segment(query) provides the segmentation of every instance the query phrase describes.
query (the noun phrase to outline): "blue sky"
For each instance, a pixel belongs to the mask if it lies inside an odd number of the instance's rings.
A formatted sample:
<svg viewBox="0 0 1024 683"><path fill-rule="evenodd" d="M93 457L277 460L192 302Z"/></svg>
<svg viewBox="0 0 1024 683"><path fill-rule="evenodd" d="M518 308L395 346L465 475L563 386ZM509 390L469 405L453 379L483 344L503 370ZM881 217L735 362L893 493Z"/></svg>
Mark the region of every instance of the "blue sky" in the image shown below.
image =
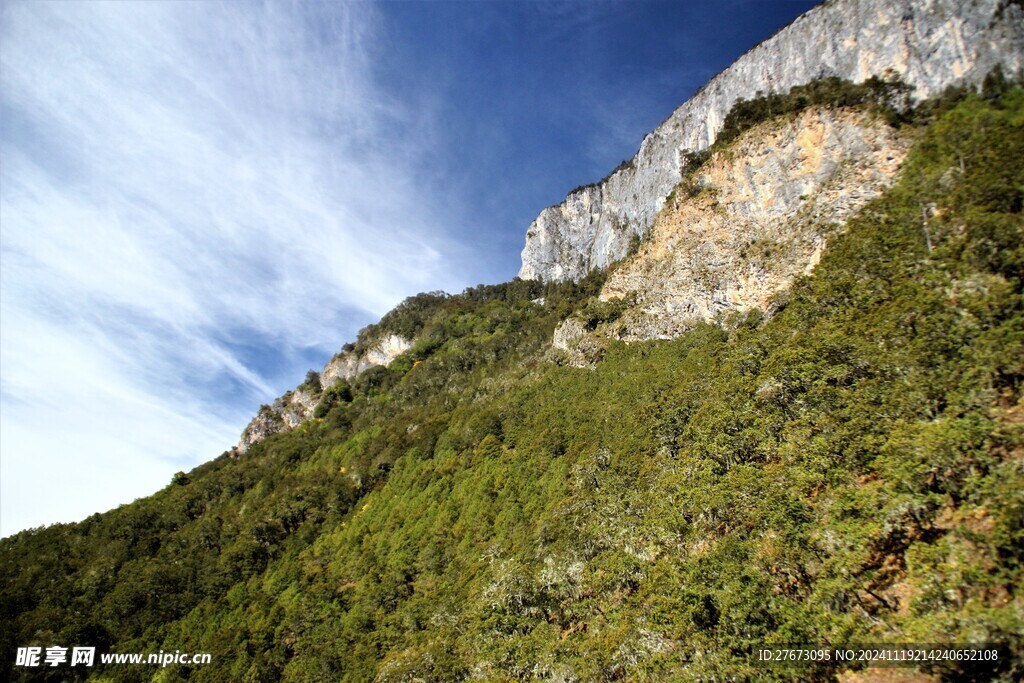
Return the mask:
<svg viewBox="0 0 1024 683"><path fill-rule="evenodd" d="M183 471L230 448L257 407L301 382L307 368L318 368L359 330L409 294L509 280L517 271L526 227L539 211L576 186L598 179L636 151L642 138L715 73L815 3L802 1L650 2L390 2L382 3L46 2L17 0L0 5L0 533L78 519L152 493Z"/></svg>

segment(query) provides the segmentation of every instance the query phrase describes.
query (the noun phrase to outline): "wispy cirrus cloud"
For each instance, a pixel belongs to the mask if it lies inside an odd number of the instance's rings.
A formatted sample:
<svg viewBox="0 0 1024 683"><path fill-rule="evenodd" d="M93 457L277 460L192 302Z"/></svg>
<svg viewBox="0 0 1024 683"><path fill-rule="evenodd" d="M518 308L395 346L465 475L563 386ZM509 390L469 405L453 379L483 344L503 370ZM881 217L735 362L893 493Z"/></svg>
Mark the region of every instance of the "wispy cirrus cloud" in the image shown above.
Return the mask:
<svg viewBox="0 0 1024 683"><path fill-rule="evenodd" d="M366 320L416 290L461 287L450 274L459 252L444 236L445 209L423 193L409 172L431 154L433 122L410 102L393 99L375 80L378 20L369 4L309 6L230 3L14 3L5 3L0 16L0 378L2 394L0 417L0 530L5 534L39 523L76 519L124 501L126 489L142 496L166 483L171 472L189 467L229 447L254 406L280 392L282 378L326 355Z"/></svg>

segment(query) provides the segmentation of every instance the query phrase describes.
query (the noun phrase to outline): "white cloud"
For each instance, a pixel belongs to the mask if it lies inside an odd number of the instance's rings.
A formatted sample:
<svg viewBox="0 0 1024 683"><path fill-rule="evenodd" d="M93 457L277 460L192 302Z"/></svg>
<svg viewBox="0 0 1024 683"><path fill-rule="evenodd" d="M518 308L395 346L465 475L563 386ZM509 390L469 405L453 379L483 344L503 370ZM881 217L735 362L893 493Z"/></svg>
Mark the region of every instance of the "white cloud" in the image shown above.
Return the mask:
<svg viewBox="0 0 1024 683"><path fill-rule="evenodd" d="M370 6L332 4L311 8L272 4L44 3L6 3L0 21L3 114L0 180L0 466L0 532L7 534L30 525L76 519L150 492L182 470L231 446L251 406L281 390L231 349L252 339L275 345L284 358L309 346L328 352L343 343L342 311L380 314L410 292L453 286L452 245L443 237L441 207L417 189L409 170L430 155L431 123L413 104L393 100L374 80L377 21ZM224 405L222 395L202 388L220 379L240 388L237 400Z"/></svg>

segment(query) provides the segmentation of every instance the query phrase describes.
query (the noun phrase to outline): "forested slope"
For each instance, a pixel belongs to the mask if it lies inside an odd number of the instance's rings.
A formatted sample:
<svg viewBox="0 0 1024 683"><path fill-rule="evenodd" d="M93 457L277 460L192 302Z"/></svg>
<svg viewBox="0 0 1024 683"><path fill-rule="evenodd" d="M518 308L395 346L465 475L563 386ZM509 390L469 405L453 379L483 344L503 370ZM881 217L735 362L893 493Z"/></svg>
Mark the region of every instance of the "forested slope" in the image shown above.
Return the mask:
<svg viewBox="0 0 1024 683"><path fill-rule="evenodd" d="M927 671L950 678L1015 680L1024 674L1024 410L1020 396L1024 361L1022 206L1024 202L1024 90L998 86L981 95L954 92L897 121L918 138L894 187L865 208L830 245L816 269L777 301L770 320L757 311L662 342L612 343L594 370L560 366L548 347L555 325L570 314L608 313L593 300L606 274L596 273L579 284L513 283L409 299L388 320L416 332L417 344L401 358L327 391L316 419L255 445L241 459L224 456L181 476L156 495L82 522L28 531L0 541L2 678L195 681L627 680L828 679L836 672L823 668L768 670L751 659L753 648L782 643L920 642L999 643L1006 654L997 664L939 663ZM104 652L192 651L213 654L205 667L13 668L16 646L92 644Z"/></svg>

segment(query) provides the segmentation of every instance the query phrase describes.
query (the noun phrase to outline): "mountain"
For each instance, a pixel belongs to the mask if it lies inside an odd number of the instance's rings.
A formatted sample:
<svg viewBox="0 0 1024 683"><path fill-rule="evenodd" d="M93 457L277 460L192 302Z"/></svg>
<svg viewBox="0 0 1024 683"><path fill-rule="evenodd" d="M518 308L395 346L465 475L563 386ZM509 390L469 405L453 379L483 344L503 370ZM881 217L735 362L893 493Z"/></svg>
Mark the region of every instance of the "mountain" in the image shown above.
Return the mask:
<svg viewBox="0 0 1024 683"><path fill-rule="evenodd" d="M1024 6L1009 0L931 0L923 3L900 0L833 0L817 6L757 46L711 80L643 140L636 155L598 183L573 190L560 205L544 209L527 231L520 278L550 280L577 279L624 256L634 236L645 236L668 196L686 170L686 153L703 151L713 144L729 111L737 101L787 90L828 76L859 83L870 78L896 76L913 88L913 98L926 99L953 85L977 85L999 63L1008 74L1024 68Z"/></svg>
<svg viewBox="0 0 1024 683"><path fill-rule="evenodd" d="M1019 72L1019 2L905 5L933 55L947 55L980 31L991 37L947 87L892 76L846 80L825 71L793 87L737 92L704 147L685 146L669 191L649 194L650 223L596 262L507 283L411 296L252 421L237 448L175 478L154 495L77 523L30 530L0 541L0 674L4 680L381 681L1020 680L1024 672L1024 95ZM884 21L895 3L829 2L794 23L805 32L831 18L862 41L819 51L822 64L862 62L863 41L900 42L906 23ZM960 644L963 649L898 670L831 661L764 663L758 652L802 645L820 650L868 644ZM16 652L95 646L96 666L26 666ZM168 666L104 662L109 654L175 654ZM742 58L793 39L795 56L810 35L789 28Z"/></svg>
<svg viewBox="0 0 1024 683"><path fill-rule="evenodd" d="M577 280L626 256L634 241L647 237L666 200L702 153L714 145L735 105L747 99L791 91L812 82L898 81L904 90L844 94L851 100L897 96L889 105L904 107L954 86L978 86L996 65L1010 74L1024 70L1024 5L1006 0L907 2L895 0L848 0L824 2L752 49L708 83L644 139L637 154L599 183L573 190L562 204L545 209L527 230L520 279ZM795 256L794 237L813 243L800 268L806 270L825 247L825 233L809 235L792 225L795 214L812 210L803 204L827 182L841 185L831 199L843 205L830 220L840 222L894 176L895 157L873 160L883 164L865 188L843 187L839 166L866 152L865 141L845 139L848 132L826 124L814 131L823 138L811 141L804 130L796 154L825 154L827 158L812 160L819 168L782 188L778 183L787 170L759 168L756 162L747 164L748 186L755 186L761 202L722 202L736 211L760 213L740 217L745 229L724 231L732 239L782 241L777 250ZM663 283L664 265L641 282L635 273L610 283L601 298L622 297L632 291L643 292L646 331L623 331L620 339L668 338L694 318L710 319L712 313L765 305L767 298L785 288L799 270L785 269L777 257L764 269L751 262L746 269L726 272L695 244L683 254L693 254L694 263ZM270 434L293 428L313 416L319 387L310 381L264 406L245 429L232 452L239 455ZM412 344L412 339L394 334L380 335L373 326L360 334L359 350L341 351L320 373L319 383L328 387L374 366L385 366ZM571 320L556 334L555 345L580 361L580 352L569 347L589 344ZM672 286L681 277L686 288L697 284L693 268L718 270L714 286L683 294ZM778 165L780 149L764 149L749 158ZM694 224L691 230L698 241L709 226ZM765 200L774 203L782 190L784 206L764 207ZM780 211L788 212L786 225L768 226L780 220ZM829 223L818 215L814 225Z"/></svg>

